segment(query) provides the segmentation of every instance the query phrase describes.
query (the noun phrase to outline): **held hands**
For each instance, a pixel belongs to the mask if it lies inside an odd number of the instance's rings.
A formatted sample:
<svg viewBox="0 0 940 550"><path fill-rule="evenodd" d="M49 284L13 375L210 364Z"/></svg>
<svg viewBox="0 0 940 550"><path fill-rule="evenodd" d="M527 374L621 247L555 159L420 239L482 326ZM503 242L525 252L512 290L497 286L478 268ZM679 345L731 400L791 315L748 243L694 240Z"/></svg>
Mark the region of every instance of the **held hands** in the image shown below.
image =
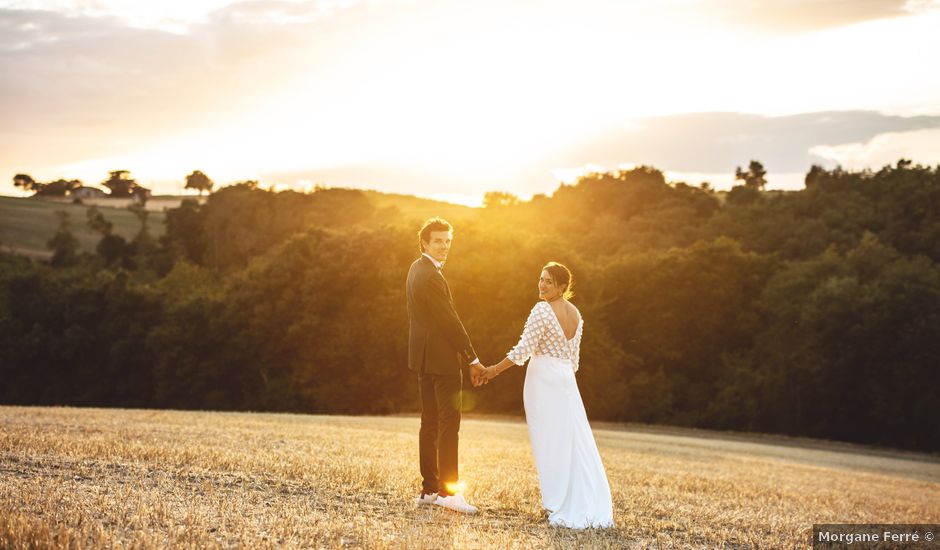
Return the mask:
<svg viewBox="0 0 940 550"><path fill-rule="evenodd" d="M486 367L483 376L486 382L491 380L496 377L500 373L497 369L496 365Z"/></svg>
<svg viewBox="0 0 940 550"><path fill-rule="evenodd" d="M484 380L484 375L487 369L481 363L477 362L470 365L470 371L472 384L474 387L478 387L488 382L488 380Z"/></svg>
<svg viewBox="0 0 940 550"><path fill-rule="evenodd" d="M499 374L495 366L483 367L480 363L476 363L470 366L471 375L471 379L474 387L478 387L486 384Z"/></svg>

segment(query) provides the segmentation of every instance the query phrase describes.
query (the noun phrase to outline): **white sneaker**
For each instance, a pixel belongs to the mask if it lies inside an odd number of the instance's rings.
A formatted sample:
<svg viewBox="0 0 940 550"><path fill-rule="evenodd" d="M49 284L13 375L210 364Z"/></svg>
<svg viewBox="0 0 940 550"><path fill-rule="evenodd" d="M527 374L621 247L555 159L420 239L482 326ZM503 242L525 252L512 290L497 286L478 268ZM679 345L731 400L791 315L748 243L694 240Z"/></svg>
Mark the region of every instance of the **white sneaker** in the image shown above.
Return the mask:
<svg viewBox="0 0 940 550"><path fill-rule="evenodd" d="M420 506L434 503L438 499L438 494L436 493L427 494L422 492L420 496L416 498L416 505Z"/></svg>
<svg viewBox="0 0 940 550"><path fill-rule="evenodd" d="M434 502L436 505L462 513L469 514L474 514L478 512L477 508L469 504L464 500L463 496L459 494L443 497L438 497Z"/></svg>

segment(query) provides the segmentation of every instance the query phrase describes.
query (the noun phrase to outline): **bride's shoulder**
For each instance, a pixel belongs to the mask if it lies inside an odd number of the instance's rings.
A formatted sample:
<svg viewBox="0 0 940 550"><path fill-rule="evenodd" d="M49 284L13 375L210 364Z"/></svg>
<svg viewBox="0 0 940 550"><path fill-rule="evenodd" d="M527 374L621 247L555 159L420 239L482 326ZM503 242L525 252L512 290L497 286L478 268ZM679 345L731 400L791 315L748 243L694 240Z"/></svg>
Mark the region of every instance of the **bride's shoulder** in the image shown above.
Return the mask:
<svg viewBox="0 0 940 550"><path fill-rule="evenodd" d="M542 316L546 314L552 306L548 302L540 300L534 304L530 311L530 316Z"/></svg>
<svg viewBox="0 0 940 550"><path fill-rule="evenodd" d="M579 323L583 321L583 318L579 309L573 304L571 302L567 302L568 305L575 314L577 318Z"/></svg>

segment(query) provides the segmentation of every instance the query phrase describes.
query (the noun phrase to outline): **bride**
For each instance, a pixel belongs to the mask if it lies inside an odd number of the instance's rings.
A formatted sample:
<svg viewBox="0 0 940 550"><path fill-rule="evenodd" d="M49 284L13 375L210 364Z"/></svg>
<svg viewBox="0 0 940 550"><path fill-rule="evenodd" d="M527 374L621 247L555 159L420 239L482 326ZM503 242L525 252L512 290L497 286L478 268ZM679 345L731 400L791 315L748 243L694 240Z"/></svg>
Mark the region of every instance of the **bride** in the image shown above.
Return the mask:
<svg viewBox="0 0 940 550"><path fill-rule="evenodd" d="M561 264L550 262L542 270L538 285L540 301L532 308L519 342L500 363L487 368L483 376L487 382L513 365L521 365L531 357L525 377L524 392L524 406L535 464L538 472L543 506L548 512L550 524L570 528L613 527L611 491L585 411L575 377L578 367L583 324L580 313L568 300L572 295L571 272Z"/></svg>

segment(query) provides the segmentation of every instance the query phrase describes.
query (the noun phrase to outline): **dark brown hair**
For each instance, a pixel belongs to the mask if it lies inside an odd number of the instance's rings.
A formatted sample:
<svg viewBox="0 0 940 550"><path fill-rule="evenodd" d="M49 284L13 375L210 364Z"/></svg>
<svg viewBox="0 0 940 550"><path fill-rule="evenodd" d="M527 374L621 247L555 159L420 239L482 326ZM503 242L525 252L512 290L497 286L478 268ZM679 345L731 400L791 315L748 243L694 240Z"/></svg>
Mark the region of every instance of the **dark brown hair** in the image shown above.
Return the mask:
<svg viewBox="0 0 940 550"><path fill-rule="evenodd" d="M565 299L569 299L574 296L572 288L573 286L573 279L570 270L562 264L553 261L547 263L542 269L549 273L556 286L564 286L563 296Z"/></svg>
<svg viewBox="0 0 940 550"><path fill-rule="evenodd" d="M424 223L418 234L419 240L419 252L425 252L423 243L430 241L430 233L434 231L453 231L453 227L445 220L438 217L427 219Z"/></svg>

